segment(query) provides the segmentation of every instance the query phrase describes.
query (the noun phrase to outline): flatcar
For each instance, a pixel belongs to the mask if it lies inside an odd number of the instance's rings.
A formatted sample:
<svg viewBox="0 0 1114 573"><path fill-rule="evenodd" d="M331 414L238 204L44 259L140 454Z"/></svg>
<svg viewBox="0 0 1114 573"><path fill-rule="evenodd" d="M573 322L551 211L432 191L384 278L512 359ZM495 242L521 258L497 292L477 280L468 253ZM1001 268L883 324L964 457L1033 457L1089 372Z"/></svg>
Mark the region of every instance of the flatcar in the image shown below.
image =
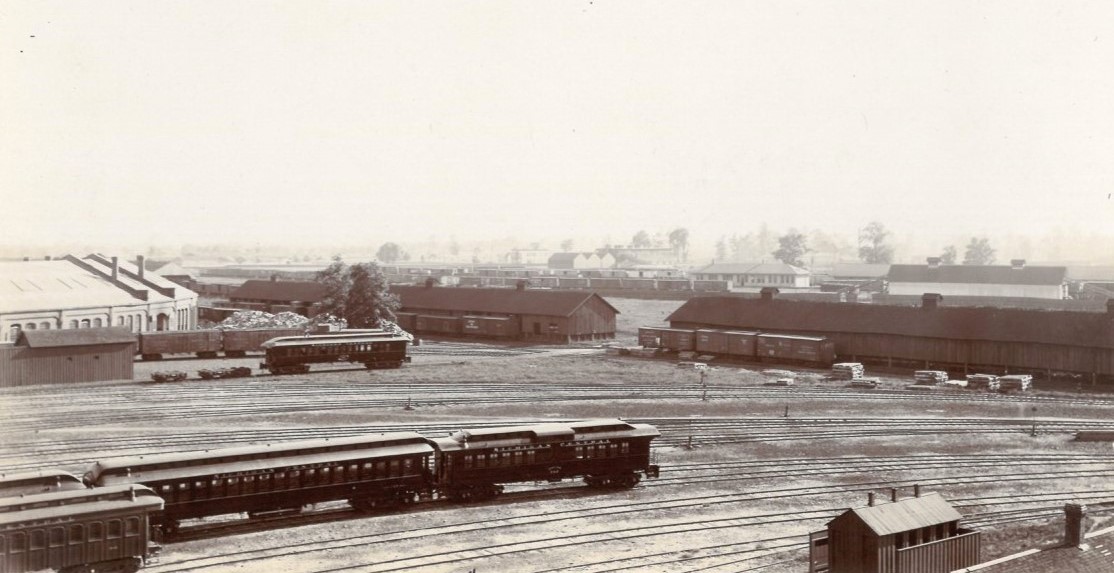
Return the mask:
<svg viewBox="0 0 1114 573"><path fill-rule="evenodd" d="M141 568L159 548L151 539L150 519L163 508L163 500L147 487L130 484L103 488L60 491L0 499L0 569L5 573L19 573L52 569L66 573L112 571L134 572Z"/></svg>
<svg viewBox="0 0 1114 573"><path fill-rule="evenodd" d="M0 475L0 498L63 491L86 488L81 479L71 473L60 470L42 470Z"/></svg>
<svg viewBox="0 0 1114 573"><path fill-rule="evenodd" d="M259 367L276 374L308 373L311 364L340 362L363 363L367 369L384 368L397 368L411 359L406 353L410 338L385 332L364 332L366 333L284 337L271 339L262 344L265 354L265 360Z"/></svg>
<svg viewBox="0 0 1114 573"><path fill-rule="evenodd" d="M181 520L223 514L245 512L252 516L300 509L304 505L329 501L347 500L354 508L363 509L412 501L428 489L433 448L424 437L411 431L336 439L313 440L153 456L112 459L98 462L83 477L92 488L128 484L141 484L152 489L165 500L165 509L154 523L170 534L178 529Z"/></svg>
<svg viewBox="0 0 1114 573"><path fill-rule="evenodd" d="M491 498L502 492L502 484L533 481L557 482L564 479L581 477L591 486L633 487L641 480L640 471L655 478L658 474L658 467L649 463L649 449L651 440L661 435L653 426L629 423L619 420L592 420L583 422L546 424L458 431L447 437L432 440L437 449L437 479L441 494L453 499Z"/></svg>

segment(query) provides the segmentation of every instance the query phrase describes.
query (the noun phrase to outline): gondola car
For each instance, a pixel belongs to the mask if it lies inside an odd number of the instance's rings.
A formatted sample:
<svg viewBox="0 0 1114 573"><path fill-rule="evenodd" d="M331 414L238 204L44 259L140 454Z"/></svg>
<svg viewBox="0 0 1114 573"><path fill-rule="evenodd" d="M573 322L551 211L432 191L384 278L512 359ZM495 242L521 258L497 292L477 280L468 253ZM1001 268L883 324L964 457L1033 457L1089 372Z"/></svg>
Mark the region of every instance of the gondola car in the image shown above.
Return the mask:
<svg viewBox="0 0 1114 573"><path fill-rule="evenodd" d="M144 565L157 547L150 538L150 518L163 508L163 500L148 488L136 485L123 485L104 488L61 491L0 499L0 572L13 573L51 569L66 573L112 571L134 572Z"/></svg>
<svg viewBox="0 0 1114 573"><path fill-rule="evenodd" d="M59 470L42 470L0 475L0 498L81 489L87 489L81 479L71 473Z"/></svg>
<svg viewBox="0 0 1114 573"><path fill-rule="evenodd" d="M265 361L260 364L260 368L277 374L308 373L311 364L340 362L363 363L367 369L382 368L397 368L411 359L406 353L410 338L380 331L349 334L344 333L327 335L282 337L271 339L262 344L265 354Z"/></svg>
<svg viewBox="0 0 1114 573"><path fill-rule="evenodd" d="M141 484L152 489L166 501L165 511L156 518L156 524L169 533L176 531L181 520L223 514L245 512L252 516L285 511L297 511L304 505L345 499L357 509L410 502L428 490L433 449L424 437L412 431L334 439L324 439L143 457L121 458L97 462L85 476L85 482L94 487L122 484Z"/></svg>
<svg viewBox="0 0 1114 573"><path fill-rule="evenodd" d="M551 423L535 425L457 431L448 437L432 439L437 449L436 478L441 494L453 499L491 498L502 491L502 484L533 481L559 481L563 479L581 477L591 486L633 487L641 480L640 472L656 477L659 469L650 463L650 441L661 435L654 427L642 424L632 424L619 420L591 420L571 423Z"/></svg>

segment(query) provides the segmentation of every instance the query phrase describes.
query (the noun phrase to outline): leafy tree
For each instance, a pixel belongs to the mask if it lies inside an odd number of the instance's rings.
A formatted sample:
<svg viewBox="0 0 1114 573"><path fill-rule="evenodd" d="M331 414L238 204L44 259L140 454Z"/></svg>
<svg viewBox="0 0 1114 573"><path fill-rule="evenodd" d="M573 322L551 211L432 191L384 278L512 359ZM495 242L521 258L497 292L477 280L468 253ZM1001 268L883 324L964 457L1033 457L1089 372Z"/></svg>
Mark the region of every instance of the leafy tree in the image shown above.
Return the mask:
<svg viewBox="0 0 1114 573"><path fill-rule="evenodd" d="M874 220L859 232L859 257L864 263L883 264L890 264L893 259L893 248L884 243L890 234L880 222Z"/></svg>
<svg viewBox="0 0 1114 573"><path fill-rule="evenodd" d="M995 261L995 250L991 247L987 238L974 238L974 236L966 247L963 265L992 265Z"/></svg>
<svg viewBox="0 0 1114 573"><path fill-rule="evenodd" d="M639 230L633 237L631 241L631 246L635 248L648 248L652 246L652 242L648 233L644 230Z"/></svg>
<svg viewBox="0 0 1114 573"><path fill-rule="evenodd" d="M940 256L941 263L949 265L955 264L957 256L957 250L955 246L949 246L944 249Z"/></svg>
<svg viewBox="0 0 1114 573"><path fill-rule="evenodd" d="M668 238L669 244L673 249L681 261L687 261L688 244L689 234L688 230L684 228L677 228L669 233Z"/></svg>
<svg viewBox="0 0 1114 573"><path fill-rule="evenodd" d="M348 297L349 283L349 269L338 254L334 256L330 265L316 274L315 280L325 286L325 292L320 305L322 313L332 314L342 318L345 314L345 304Z"/></svg>
<svg viewBox="0 0 1114 573"><path fill-rule="evenodd" d="M402 251L399 245L393 242L387 242L380 246L377 252L377 256L378 260L388 264L393 263L402 259Z"/></svg>
<svg viewBox="0 0 1114 573"><path fill-rule="evenodd" d="M562 251L567 252L571 252L575 244L572 238L562 241L561 246Z"/></svg>
<svg viewBox="0 0 1114 573"><path fill-rule="evenodd" d="M381 319L395 321L395 312L401 307L397 295L389 292L387 281L375 262L354 265L349 269L348 276L349 289L346 300L344 317L350 326L357 328L373 328L381 326Z"/></svg>
<svg viewBox="0 0 1114 573"><path fill-rule="evenodd" d="M796 231L791 228L788 233L778 238L779 248L771 254L775 257L775 259L794 266L804 266L803 256L812 250L807 247L807 237L803 234Z"/></svg>

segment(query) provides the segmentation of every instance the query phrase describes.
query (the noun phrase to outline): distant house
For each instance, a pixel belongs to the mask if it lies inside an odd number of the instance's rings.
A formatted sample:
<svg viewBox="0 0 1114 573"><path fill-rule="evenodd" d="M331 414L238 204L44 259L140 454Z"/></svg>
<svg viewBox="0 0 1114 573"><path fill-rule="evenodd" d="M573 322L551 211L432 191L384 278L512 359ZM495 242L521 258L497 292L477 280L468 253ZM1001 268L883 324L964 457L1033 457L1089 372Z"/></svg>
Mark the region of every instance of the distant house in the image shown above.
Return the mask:
<svg viewBox="0 0 1114 573"><path fill-rule="evenodd" d="M624 265L640 264L653 265L672 265L679 262L676 249L666 247L626 247L614 246L607 249L618 261L622 261Z"/></svg>
<svg viewBox="0 0 1114 573"><path fill-rule="evenodd" d="M446 288L430 286L404 286L392 285L389 289L400 297L399 324L406 330L420 334L509 338L561 342L614 338L618 310L597 294L589 291L554 290L531 290L522 285L515 289L495 288Z"/></svg>
<svg viewBox="0 0 1114 573"><path fill-rule="evenodd" d="M229 294L230 306L253 310L258 310L270 313L293 312L308 317L318 313L319 304L325 296L325 288L323 284L311 281L294 281L282 280L272 277L272 280L248 280Z"/></svg>
<svg viewBox="0 0 1114 573"><path fill-rule="evenodd" d="M757 290L765 287L788 288L808 288L810 284L810 274L808 270L784 263L714 263L692 272L691 277L696 280L727 281L731 289L742 289L751 288Z"/></svg>
<svg viewBox="0 0 1114 573"><path fill-rule="evenodd" d="M1022 259L1013 260L1010 265L942 265L937 258L930 258L927 265L893 264L887 276L889 295L921 295L925 293L936 293L946 296L1020 297L1029 298L1063 299L1068 297L1067 268L1062 266L1027 266Z"/></svg>
<svg viewBox="0 0 1114 573"><path fill-rule="evenodd" d="M570 269L576 270L583 269L594 269L613 268L615 265L615 257L609 253L606 253L602 256L596 253L583 253L579 252L573 253L556 253L550 256L547 262L549 269L565 270Z"/></svg>

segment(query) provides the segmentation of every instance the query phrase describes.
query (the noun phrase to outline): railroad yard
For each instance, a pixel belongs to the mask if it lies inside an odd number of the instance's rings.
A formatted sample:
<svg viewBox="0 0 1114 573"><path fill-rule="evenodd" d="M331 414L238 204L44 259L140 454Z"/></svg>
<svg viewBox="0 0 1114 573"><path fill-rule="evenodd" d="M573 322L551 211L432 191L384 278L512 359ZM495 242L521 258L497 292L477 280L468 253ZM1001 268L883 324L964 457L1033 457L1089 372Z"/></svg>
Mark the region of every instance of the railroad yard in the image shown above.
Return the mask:
<svg viewBox="0 0 1114 573"><path fill-rule="evenodd" d="M433 500L382 514L358 513L342 503L319 505L299 515L250 520L238 515L186 522L147 570L160 573L184 571L433 571L481 573L515 571L723 571L802 572L808 568L807 538L846 508L866 505L867 495L912 497L914 483L927 492L939 492L964 516L963 525L983 532L983 560L1010 554L1062 537L1064 503L1087 503L1095 528L1114 523L1114 453L1109 442L1078 442L1072 438L1078 430L1114 430L1114 394L1055 387L1011 395L960 390L910 390L911 372L870 373L882 381L877 389L860 389L825 379L826 371L771 364L714 365L705 374L671 360L616 356L597 345L517 346L428 341L410 349L413 362L397 370L370 371L349 367L319 368L306 375L260 375L257 358L137 362L135 381L8 388L0 392L0 472L56 468L82 474L96 459L403 430L439 437L458 429L547 421L618 417L656 426L662 435L653 442L653 459L662 473L630 490L592 491L578 483L513 485L496 500L465 504ZM633 345L637 327L662 321L678 302L608 299L621 310L617 344ZM199 380L198 369L253 367L252 378ZM189 372L186 381L153 383L152 373L169 369ZM792 387L775 384L787 375L796 379Z"/></svg>

